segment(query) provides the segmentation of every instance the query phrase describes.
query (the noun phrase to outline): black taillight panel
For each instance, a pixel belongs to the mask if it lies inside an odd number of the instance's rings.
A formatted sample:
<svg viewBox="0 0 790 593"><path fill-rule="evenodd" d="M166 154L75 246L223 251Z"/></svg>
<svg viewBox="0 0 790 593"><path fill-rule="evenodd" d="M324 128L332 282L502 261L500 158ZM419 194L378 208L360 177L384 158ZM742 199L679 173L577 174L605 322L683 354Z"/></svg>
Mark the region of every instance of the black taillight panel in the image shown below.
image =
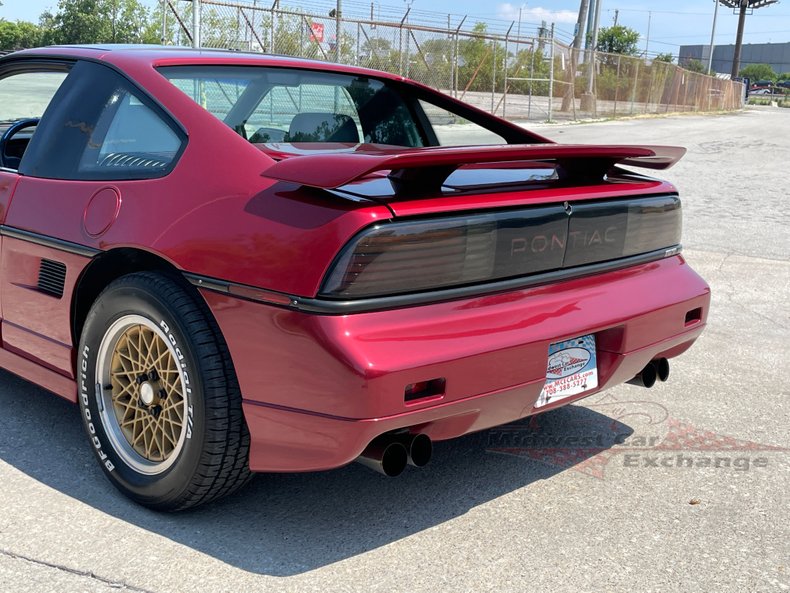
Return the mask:
<svg viewBox="0 0 790 593"><path fill-rule="evenodd" d="M676 246L680 243L681 222L680 200L675 196L654 197L545 206L463 215L391 221L368 228L352 240L337 257L323 283L321 296L333 298L365 298L410 293L483 283L604 262Z"/></svg>

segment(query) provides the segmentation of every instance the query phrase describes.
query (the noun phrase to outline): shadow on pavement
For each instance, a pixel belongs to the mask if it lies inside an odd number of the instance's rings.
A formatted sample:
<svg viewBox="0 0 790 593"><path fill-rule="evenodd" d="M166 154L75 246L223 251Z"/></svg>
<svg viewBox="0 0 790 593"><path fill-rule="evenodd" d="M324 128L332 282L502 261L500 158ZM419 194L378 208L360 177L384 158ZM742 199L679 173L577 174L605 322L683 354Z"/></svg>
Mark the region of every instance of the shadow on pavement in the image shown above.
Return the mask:
<svg viewBox="0 0 790 593"><path fill-rule="evenodd" d="M475 507L563 471L565 466L538 462L525 456L495 454L489 450L514 444L503 439L503 431L494 429L435 445L433 462L421 471L410 468L397 479L387 479L355 463L334 471L305 474L260 474L238 494L192 511L172 515L151 512L127 500L102 476L83 432L77 407L4 371L0 371L0 459L48 486L108 514L250 572L282 577L302 573L375 549L460 516ZM581 406L569 406L538 417L541 431L555 435L587 437L592 433L630 435L633 431L623 423ZM598 453L601 449L578 450L567 467L580 463ZM531 430L529 419L509 426L523 435ZM614 444L610 438L604 448Z"/></svg>

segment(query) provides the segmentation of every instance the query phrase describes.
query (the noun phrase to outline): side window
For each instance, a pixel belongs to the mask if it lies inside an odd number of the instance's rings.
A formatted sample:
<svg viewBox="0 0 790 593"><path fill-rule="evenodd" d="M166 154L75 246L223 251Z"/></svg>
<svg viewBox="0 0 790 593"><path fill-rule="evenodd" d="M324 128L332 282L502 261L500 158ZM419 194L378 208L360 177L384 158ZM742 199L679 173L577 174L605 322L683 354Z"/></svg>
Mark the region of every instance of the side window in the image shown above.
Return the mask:
<svg viewBox="0 0 790 593"><path fill-rule="evenodd" d="M72 68L68 76L55 94L19 166L20 173L28 176L58 179L109 180L141 179L161 177L171 170L186 142L186 136L157 105L120 74L108 66L92 62L78 61Z"/></svg>
<svg viewBox="0 0 790 593"><path fill-rule="evenodd" d="M468 121L451 112L423 100L419 102L437 137L441 146L490 145L508 144L506 140L499 135L477 124Z"/></svg>
<svg viewBox="0 0 790 593"><path fill-rule="evenodd" d="M17 169L37 126L37 120L41 118L55 94L67 75L67 71L30 71L12 74L0 79L0 135L5 134L12 126L11 135L7 137L0 148L2 152L0 163L4 168Z"/></svg>
<svg viewBox="0 0 790 593"><path fill-rule="evenodd" d="M126 88L119 88L110 96L99 117L90 141L86 146L77 169L81 173L104 173L109 168L151 172L162 171L172 162L180 147L181 141L177 134L151 109Z"/></svg>

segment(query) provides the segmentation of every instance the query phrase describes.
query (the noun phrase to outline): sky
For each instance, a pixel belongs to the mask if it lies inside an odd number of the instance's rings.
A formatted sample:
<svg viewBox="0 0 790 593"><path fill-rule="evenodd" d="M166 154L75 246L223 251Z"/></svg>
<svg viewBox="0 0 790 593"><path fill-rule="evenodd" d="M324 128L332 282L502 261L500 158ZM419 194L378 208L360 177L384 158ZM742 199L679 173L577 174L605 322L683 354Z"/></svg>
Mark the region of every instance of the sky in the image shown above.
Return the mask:
<svg viewBox="0 0 790 593"><path fill-rule="evenodd" d="M527 33L543 20L556 23L558 38L566 42L572 38L579 7L579 0L544 0L537 2L483 2L477 0L376 0L374 12L383 19L390 20L403 13L408 1L414 19L446 25L448 13L454 27L463 15L468 15L467 23L485 19L491 24L491 29L507 29L511 21L517 20L521 9L522 31ZM665 0L659 3L619 0L601 0L601 26L612 26L617 11L618 23L634 29L640 33L640 48L650 55L669 52L676 56L680 45L709 44L715 4L713 0ZM744 43L782 43L790 41L790 2L780 2L758 10L746 18ZM41 11L57 9L57 0L2 0L4 5L0 8L0 18L11 20L27 20L36 22ZM718 12L715 45L734 44L738 18L731 10L720 4ZM370 13L370 0L343 0L343 13L353 14ZM321 11L337 0L281 0L281 5L309 7ZM146 5L153 6L158 0L140 0ZM269 5L270 0L259 0L259 4Z"/></svg>

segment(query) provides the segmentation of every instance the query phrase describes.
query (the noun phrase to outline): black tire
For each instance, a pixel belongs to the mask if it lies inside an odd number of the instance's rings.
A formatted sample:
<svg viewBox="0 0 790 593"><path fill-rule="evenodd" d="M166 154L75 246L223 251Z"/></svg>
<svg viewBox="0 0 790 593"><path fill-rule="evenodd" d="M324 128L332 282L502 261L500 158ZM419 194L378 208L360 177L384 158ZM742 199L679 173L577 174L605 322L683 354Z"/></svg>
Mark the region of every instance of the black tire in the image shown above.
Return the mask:
<svg viewBox="0 0 790 593"><path fill-rule="evenodd" d="M240 390L226 344L205 303L176 277L161 273L146 272L127 275L109 284L90 309L81 336L77 362L80 409L91 446L106 476L121 492L139 503L156 510L175 511L206 503L237 490L249 480L249 435L242 411ZM153 367L155 357L159 366L168 363L168 368ZM137 370L144 367L153 369L147 374ZM136 376L136 385L129 379Z"/></svg>

